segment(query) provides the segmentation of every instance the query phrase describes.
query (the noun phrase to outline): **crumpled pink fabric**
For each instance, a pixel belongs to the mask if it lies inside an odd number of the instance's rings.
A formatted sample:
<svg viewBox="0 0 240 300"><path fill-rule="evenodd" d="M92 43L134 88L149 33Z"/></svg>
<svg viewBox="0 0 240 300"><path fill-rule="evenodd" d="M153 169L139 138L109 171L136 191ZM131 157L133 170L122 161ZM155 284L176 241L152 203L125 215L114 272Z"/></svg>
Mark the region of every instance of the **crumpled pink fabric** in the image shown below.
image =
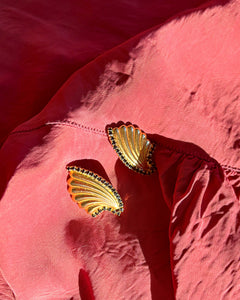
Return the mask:
<svg viewBox="0 0 240 300"><path fill-rule="evenodd" d="M99 56L87 64L87 57L79 68L73 64L76 71L58 90L60 79L53 84L38 81L40 72L35 78L43 92L43 102L33 100L38 89L29 82L29 89L33 91L34 97L28 97L31 111L27 110L16 119L17 128L6 122L5 133L11 130L0 151L1 182L0 221L0 267L2 274L0 289L3 299L35 300L116 299L239 299L240 289L239 254L239 232L240 154L239 114L240 70L239 49L240 3L236 0L222 3L213 2L207 7L185 13L136 36ZM67 164L74 164L96 172L111 182L123 199L125 210L119 218L106 211L94 219L71 200L66 187L67 172L65 168ZM105 126L122 121L136 124L147 133L150 140L156 143L154 158L158 171L150 176L143 176L128 169L119 161L106 136ZM95 51L89 60L106 49L106 43L100 52ZM43 41L35 28L36 37L42 46ZM129 37L144 29L139 26ZM53 44L54 52L64 49ZM66 16L74 11L65 9ZM12 105L7 101L5 111ZM48 72L43 78L52 78ZM119 38L116 44L124 40ZM46 71L51 64L46 64Z"/></svg>

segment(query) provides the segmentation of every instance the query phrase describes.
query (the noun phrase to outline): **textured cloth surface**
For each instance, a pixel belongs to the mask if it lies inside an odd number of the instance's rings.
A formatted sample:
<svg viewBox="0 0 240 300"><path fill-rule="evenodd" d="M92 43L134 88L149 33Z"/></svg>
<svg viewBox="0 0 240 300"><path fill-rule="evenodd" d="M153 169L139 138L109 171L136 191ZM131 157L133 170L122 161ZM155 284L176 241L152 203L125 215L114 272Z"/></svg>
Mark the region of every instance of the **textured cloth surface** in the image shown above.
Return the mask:
<svg viewBox="0 0 240 300"><path fill-rule="evenodd" d="M30 17L29 25L17 42L29 41L25 49L36 48L36 52L46 51L42 62L26 53L25 59L35 63L36 69L23 62L23 66L15 65L23 71L26 64L27 77L16 75L10 68L14 63L6 59L7 66L3 71L5 100L1 111L3 126L2 137L5 141L0 151L1 184L0 219L0 267L3 277L0 282L0 296L4 299L88 300L151 299L217 299L240 299L239 243L240 147L239 117L240 113L240 68L239 1L209 4L206 8L191 10L162 24L166 17L149 5L136 2L136 7L128 6L127 21L122 21L121 11L124 15L124 0L117 19L103 6L103 19L98 31L79 30L82 35L81 39L76 38L76 23L82 15L91 23L86 14L89 4L77 14L74 0L64 11L66 20L54 17L47 22L47 8L54 9L46 4L33 10L27 0L24 7L16 3L10 5L3 1L2 15L11 17L13 23ZM107 211L94 219L70 200L66 185L67 173L65 166L72 164L92 170L110 181L122 197L125 207L124 213L118 218ZM156 143L154 158L158 171L150 176L143 176L128 169L119 161L106 136L105 126L122 121L134 123L147 133L150 140ZM117 34L115 26L110 34L103 30L104 19L109 30L115 22L121 33ZM170 16L181 9L171 4L166 10ZM156 24L158 25L126 41L130 37ZM57 32L61 37L61 45L57 44ZM19 62L16 56L23 52L18 49L13 56ZM91 13L97 10L93 2ZM136 12L133 21L131 9ZM143 18L145 22L139 25L139 19ZM14 111L8 114L13 105ZM9 80L6 74L9 68Z"/></svg>
<svg viewBox="0 0 240 300"><path fill-rule="evenodd" d="M163 22L177 13L196 7L207 0L182 0L180 4L178 0L162 1L155 0L151 1L140 0L134 1L120 0L116 1L106 0L102 1L92 0L77 1L73 0L66 1L62 0L54 0L50 1L38 0L33 1L1 0L0 5L0 86L0 143L6 138L7 134L18 125L32 117L42 109L72 73L106 51L116 46L139 33Z"/></svg>

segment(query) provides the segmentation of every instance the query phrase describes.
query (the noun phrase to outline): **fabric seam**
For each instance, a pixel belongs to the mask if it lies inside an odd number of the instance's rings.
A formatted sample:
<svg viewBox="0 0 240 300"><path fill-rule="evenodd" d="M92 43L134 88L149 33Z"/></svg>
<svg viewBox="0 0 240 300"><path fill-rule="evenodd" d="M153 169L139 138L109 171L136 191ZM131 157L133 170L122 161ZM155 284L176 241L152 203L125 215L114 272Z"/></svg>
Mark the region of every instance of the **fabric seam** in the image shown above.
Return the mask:
<svg viewBox="0 0 240 300"><path fill-rule="evenodd" d="M107 136L106 132L100 129L84 125L73 121L67 120L63 121L58 121L48 122L37 127L23 130L14 131L9 134L9 136L16 134L18 134L30 132L40 129L46 126L66 126L74 128L77 128L87 132L91 132L95 134L98 134L103 136ZM186 152L180 149L170 146L165 145L162 143L157 143L168 149L180 153L184 155L192 156L204 161L209 162L211 162L215 165L210 169L216 168L220 166L225 171L229 170L233 171L237 173L240 173L240 168L227 165L219 163L211 157L208 159L200 156L195 153L190 152Z"/></svg>
<svg viewBox="0 0 240 300"><path fill-rule="evenodd" d="M15 134L19 134L23 133L30 132L40 129L46 126L66 126L76 128L89 132L93 132L93 133L106 136L107 134L103 130L96 128L77 123L73 121L66 120L64 121L60 121L48 122L37 127L23 130L14 131L9 134L9 136Z"/></svg>

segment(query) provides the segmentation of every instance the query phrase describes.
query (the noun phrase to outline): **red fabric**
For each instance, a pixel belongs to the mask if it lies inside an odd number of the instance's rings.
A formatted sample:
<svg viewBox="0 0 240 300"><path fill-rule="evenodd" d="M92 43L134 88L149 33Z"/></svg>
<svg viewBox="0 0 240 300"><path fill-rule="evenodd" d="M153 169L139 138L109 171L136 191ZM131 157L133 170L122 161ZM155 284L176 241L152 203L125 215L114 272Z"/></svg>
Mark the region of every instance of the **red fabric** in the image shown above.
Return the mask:
<svg viewBox="0 0 240 300"><path fill-rule="evenodd" d="M194 7L206 2L206 0L182 0L180 4L178 0L164 1L146 1L142 0L132 1L119 0L114 2L110 0L101 1L91 0L78 1L74 0L65 1L59 0L46 1L40 0L30 1L2 0L0 4L0 46L1 84L0 95L1 99L0 114L0 145L9 133L18 125L34 116L43 108L71 74L104 52L134 36L144 30L161 23L175 14Z"/></svg>
<svg viewBox="0 0 240 300"><path fill-rule="evenodd" d="M160 13L146 4L139 3L132 9L143 18L140 12L151 12L140 27L131 19L131 4L126 4L129 19L122 21L121 14L126 10L113 9L119 18L118 26L125 24L124 38L117 34L115 28L110 36L104 31L103 37L111 39L109 43L94 31L92 36L86 33L75 45L68 43L75 41L76 28L75 19L82 25L77 12L78 4L73 2L63 8L53 7L57 15L47 22L44 18L54 10L47 3L34 7L27 2L23 4L3 4L8 16L30 15L31 21L19 39L20 44L27 40L39 50L46 50L43 57L48 63L36 62L36 68L26 67L27 77L9 71L9 79L3 69L6 97L9 101L3 101L3 137L18 124L8 137L0 150L1 183L0 220L0 266L3 277L10 287L2 280L1 294L18 299L84 299L238 299L240 279L239 264L239 193L240 189L239 80L240 63L239 58L239 0L226 3L214 3L207 9L194 10L149 30L102 54L90 63L86 63L100 53L153 24ZM110 181L117 189L123 200L125 207L124 213L118 218L107 211L95 218L88 215L71 200L66 187L67 174L65 166L73 163L96 172ZM118 121L136 123L157 145L154 156L158 171L150 176L143 176L128 169L119 161L106 136L105 127ZM88 5L83 3L81 14L90 23L86 13ZM13 104L16 110L8 119L6 114ZM65 56L63 72L58 72L62 63L55 63ZM73 70L78 70L59 88L66 78ZM73 29L64 34L63 28L73 25ZM108 10L103 9L102 27L107 14ZM20 67L6 60L6 64L24 69L24 64ZM88 40L89 47L78 49L83 41L86 46ZM67 19L59 19L59 9ZM41 36L40 26L48 26ZM77 51L76 60L69 49ZM18 110L23 103L28 103L29 110L25 106ZM87 54L79 61L84 49ZM102 45L100 51L96 46L98 42ZM21 97L15 97L21 89ZM13 57L22 51L13 52ZM57 45L55 38L63 44ZM9 92L16 94L11 98ZM129 24L135 24L131 30Z"/></svg>

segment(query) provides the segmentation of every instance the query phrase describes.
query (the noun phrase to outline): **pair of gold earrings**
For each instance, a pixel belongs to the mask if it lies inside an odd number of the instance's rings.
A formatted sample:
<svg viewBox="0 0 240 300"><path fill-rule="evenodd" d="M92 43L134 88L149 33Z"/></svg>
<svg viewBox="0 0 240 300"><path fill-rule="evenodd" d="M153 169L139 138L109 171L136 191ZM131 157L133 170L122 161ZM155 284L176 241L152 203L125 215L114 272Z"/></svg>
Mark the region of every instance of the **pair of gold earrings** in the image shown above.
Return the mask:
<svg viewBox="0 0 240 300"><path fill-rule="evenodd" d="M84 209L94 217L105 210L111 211L113 213L119 215L123 212L123 203L120 196L110 183L97 174L86 169L73 166L68 166L67 168L69 175L67 182L68 184L68 190L72 198L78 205L80 207ZM119 127L108 127L107 132L108 138L113 148L122 162L130 169L143 175L149 175L153 173L156 168L152 159L152 155L155 148L155 144L151 143L147 138L146 134L138 128L131 125L123 125Z"/></svg>

